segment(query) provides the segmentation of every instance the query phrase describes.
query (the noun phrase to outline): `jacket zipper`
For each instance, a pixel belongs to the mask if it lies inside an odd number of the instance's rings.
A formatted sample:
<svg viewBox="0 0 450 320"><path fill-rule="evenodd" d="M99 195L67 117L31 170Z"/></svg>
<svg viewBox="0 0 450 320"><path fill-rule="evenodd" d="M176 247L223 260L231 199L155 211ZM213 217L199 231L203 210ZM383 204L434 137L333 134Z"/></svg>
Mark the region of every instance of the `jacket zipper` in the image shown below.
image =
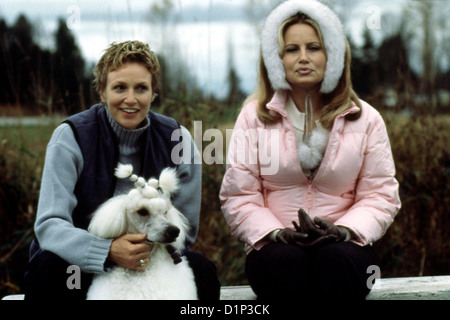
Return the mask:
<svg viewBox="0 0 450 320"><path fill-rule="evenodd" d="M309 215L311 215L312 211L312 193L313 193L312 189L312 185L315 177L320 168L322 163L319 166L311 178L308 178L303 171L303 167L302 169L300 162L297 162L300 169L300 173L307 182L308 183L307 194L307 207L302 209L306 210ZM284 118L285 117L290 127L290 132L294 132L294 140L295 138L295 129L293 125L292 120L286 115L281 114ZM296 142L295 145L295 156L298 157L298 146ZM325 152L325 153L328 148L328 145L325 151Z"/></svg>
<svg viewBox="0 0 450 320"><path fill-rule="evenodd" d="M329 144L330 140L329 140L326 148L321 162L319 166L311 178L306 177L301 166L299 162L298 163L301 173L308 183L307 200L307 212L310 216L312 213L312 197L313 189L312 191L313 184L322 168L323 163L328 160L329 148ZM290 118L279 110L268 105L267 104L267 108L273 111L278 112L281 116L286 118L290 126L291 131L295 133L295 129ZM352 112L352 108L349 108L339 115L336 116L335 120L342 117L345 117L347 114ZM333 129L335 129L335 125L333 123L333 127L330 131L329 139L332 137ZM298 147L296 143L295 144L296 155L298 158Z"/></svg>
<svg viewBox="0 0 450 320"><path fill-rule="evenodd" d="M308 179L308 183L307 200L307 212L310 216L312 214L312 210L313 204L312 205L313 200L313 196L312 185L313 181L312 179Z"/></svg>

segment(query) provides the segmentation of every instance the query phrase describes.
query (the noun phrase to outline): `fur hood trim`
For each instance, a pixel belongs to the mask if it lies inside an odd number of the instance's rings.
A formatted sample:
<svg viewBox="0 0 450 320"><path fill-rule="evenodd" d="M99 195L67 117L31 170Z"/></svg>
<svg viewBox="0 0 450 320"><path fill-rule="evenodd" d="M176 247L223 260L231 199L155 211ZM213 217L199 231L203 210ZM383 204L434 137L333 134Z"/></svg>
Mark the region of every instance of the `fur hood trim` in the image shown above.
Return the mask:
<svg viewBox="0 0 450 320"><path fill-rule="evenodd" d="M265 65L267 69L270 81L274 90L283 89L291 90L291 87L287 81L282 61L280 57L280 50L278 40L278 32L281 25L288 18L300 12L305 14L317 22L321 29L323 35L323 39L327 54L327 62L325 74L320 90L323 93L330 93L335 89L344 69L345 51L345 36L341 22L337 15L327 6L316 0L289 0L276 7L268 16L264 25L262 33L262 54Z"/></svg>

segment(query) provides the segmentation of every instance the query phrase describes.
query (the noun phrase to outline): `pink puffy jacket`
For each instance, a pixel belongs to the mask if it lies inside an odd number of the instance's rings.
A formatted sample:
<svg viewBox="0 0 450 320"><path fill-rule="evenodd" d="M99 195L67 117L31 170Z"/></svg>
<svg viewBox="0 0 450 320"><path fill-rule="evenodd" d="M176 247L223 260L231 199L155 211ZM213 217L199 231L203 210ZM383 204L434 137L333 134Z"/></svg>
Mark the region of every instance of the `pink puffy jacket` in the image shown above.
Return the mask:
<svg viewBox="0 0 450 320"><path fill-rule="evenodd" d="M312 218L317 216L338 225L350 228L356 237L352 241L361 245L371 244L381 238L393 221L401 205L398 192L399 185L395 177L395 168L389 140L383 119L373 107L362 101L362 116L356 121L347 121L344 115L360 110L355 106L336 117L322 162L313 179L309 180L304 174L298 159L295 131L285 109L287 91L277 91L266 107L281 114L282 120L272 125L264 125L256 115L257 101L252 101L244 106L236 122L229 148L227 159L227 168L222 184L220 195L223 213L233 235L246 244L246 253L254 249L258 250L267 243L263 238L272 231L278 228L292 227L292 220L298 221L297 212L300 208L304 208Z"/></svg>

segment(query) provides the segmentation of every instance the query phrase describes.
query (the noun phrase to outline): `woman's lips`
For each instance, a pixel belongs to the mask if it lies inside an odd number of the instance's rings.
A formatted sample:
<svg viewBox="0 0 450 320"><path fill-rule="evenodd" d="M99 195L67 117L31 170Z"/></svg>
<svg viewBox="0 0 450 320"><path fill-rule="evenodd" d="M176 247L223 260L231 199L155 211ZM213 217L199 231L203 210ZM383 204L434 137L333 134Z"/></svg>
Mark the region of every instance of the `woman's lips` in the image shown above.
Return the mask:
<svg viewBox="0 0 450 320"><path fill-rule="evenodd" d="M130 115L137 113L140 110L129 108L121 108L123 109L119 109L123 112Z"/></svg>
<svg viewBox="0 0 450 320"><path fill-rule="evenodd" d="M139 109L127 108L121 108L120 110L123 118L126 119L135 119L139 114Z"/></svg>
<svg viewBox="0 0 450 320"><path fill-rule="evenodd" d="M312 70L308 68L301 68L297 70L297 74L298 73L301 75L306 75L312 72Z"/></svg>

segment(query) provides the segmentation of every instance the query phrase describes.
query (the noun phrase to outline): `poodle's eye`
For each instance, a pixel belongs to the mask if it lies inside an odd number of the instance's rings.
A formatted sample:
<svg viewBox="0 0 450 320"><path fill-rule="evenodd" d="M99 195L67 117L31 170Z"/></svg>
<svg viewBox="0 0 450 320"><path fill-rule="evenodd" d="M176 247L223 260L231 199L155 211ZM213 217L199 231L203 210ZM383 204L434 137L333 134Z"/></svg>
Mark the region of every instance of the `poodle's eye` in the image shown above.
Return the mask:
<svg viewBox="0 0 450 320"><path fill-rule="evenodd" d="M136 212L141 216L148 216L149 214L148 210L144 208L141 209Z"/></svg>

